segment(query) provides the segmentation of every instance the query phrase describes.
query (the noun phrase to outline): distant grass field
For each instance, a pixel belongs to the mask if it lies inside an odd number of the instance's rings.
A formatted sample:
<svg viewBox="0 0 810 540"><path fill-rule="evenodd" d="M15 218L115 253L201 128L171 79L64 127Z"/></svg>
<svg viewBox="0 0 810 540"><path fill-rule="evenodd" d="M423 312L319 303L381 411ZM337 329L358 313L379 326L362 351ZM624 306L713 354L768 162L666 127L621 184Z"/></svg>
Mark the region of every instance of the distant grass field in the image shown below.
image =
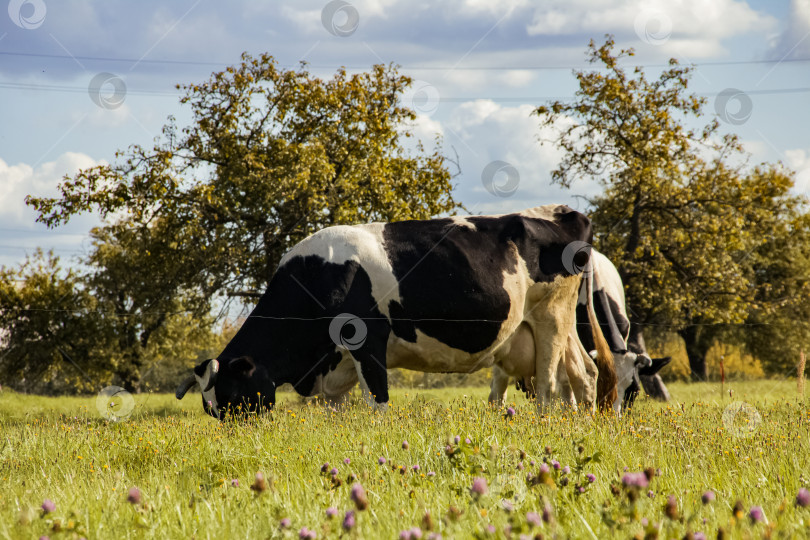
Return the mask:
<svg viewBox="0 0 810 540"><path fill-rule="evenodd" d="M284 393L272 415L246 422L220 423L203 414L199 393L178 403L171 395L137 395L131 416L118 422L105 422L96 408L96 397L43 398L0 391L0 538L291 538L315 534L319 538L379 538L418 537L468 538L549 537L572 538L650 538L717 537L719 527L731 538L798 538L810 536L810 509L794 504L800 488L810 487L810 408L797 396L795 382L756 381L727 385L723 394L718 384L670 384L674 403L663 405L641 398L632 414L617 418L561 412L539 419L532 404L510 390L514 416L486 407L487 388L394 392L387 414L371 413L361 403L337 412ZM368 508L359 511L350 494L355 483L363 486ZM348 510L355 510L353 527L343 528ZM711 489L717 499L704 505L700 497ZM624 476L647 468L652 480L642 475ZM48 513L40 507L46 499L54 504ZM256 482L258 472L267 480Z"/></svg>

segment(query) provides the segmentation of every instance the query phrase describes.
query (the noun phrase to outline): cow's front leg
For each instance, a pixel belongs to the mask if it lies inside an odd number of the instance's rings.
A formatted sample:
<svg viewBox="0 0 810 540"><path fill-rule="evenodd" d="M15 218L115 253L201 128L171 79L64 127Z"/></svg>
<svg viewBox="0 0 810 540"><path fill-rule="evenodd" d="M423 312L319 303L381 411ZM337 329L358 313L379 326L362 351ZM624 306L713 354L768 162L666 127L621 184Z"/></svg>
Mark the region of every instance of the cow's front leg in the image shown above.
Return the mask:
<svg viewBox="0 0 810 540"><path fill-rule="evenodd" d="M386 410L389 399L386 360L386 343L387 339L373 338L370 335L364 344L356 350L351 351L360 384L365 400L373 409L382 411Z"/></svg>
<svg viewBox="0 0 810 540"><path fill-rule="evenodd" d="M492 375L491 388L488 400L490 405L494 405L499 407L503 405L506 399L509 380L510 378L508 374L498 366L494 365L492 368Z"/></svg>

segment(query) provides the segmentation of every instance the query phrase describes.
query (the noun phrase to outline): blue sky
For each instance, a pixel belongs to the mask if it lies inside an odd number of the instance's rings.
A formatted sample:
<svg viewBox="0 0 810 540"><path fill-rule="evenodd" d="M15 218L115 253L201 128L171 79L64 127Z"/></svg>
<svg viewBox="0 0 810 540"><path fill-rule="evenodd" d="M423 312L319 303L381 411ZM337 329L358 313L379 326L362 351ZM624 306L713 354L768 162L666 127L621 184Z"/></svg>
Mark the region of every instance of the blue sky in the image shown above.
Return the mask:
<svg viewBox="0 0 810 540"><path fill-rule="evenodd" d="M710 100L705 111L715 115L717 95L738 88L750 99L750 111L734 98L718 110L727 116L743 113L739 123L723 122L723 129L739 133L753 162L780 161L798 172L797 192L810 192L810 4L810 0L772 1L714 0L564 0L525 1L448 0L443 2L392 0L347 1L337 4L319 0L264 2L254 1L176 0L169 2L106 0L11 0L0 14L0 264L15 264L36 247L52 248L65 259L84 252L88 229L98 221L89 215L53 231L34 223L35 214L21 202L26 194L54 195L61 177L97 163L114 161L116 151L132 144L150 145L170 114L182 124L188 116L173 85L203 80L212 72L238 62L241 52L270 52L285 67L306 59L312 72L327 78L341 65L352 71L368 69L372 64L393 62L418 81L414 104L420 115L413 129L426 140L440 132L446 153L458 152L462 174L456 178L456 195L474 213L504 212L556 201L582 207L577 195L594 193L597 187L584 179L568 191L549 185L549 173L560 159L557 149L537 143L540 132L530 110L550 98L570 98L577 88L570 69L584 66L584 51L589 39L602 40L605 33L615 34L618 45L637 49L634 61L648 67L651 77L670 56L698 66L690 87ZM508 197L492 196L481 183L482 170L495 159L510 163L520 176L518 191ZM101 85L101 99L122 98L108 109L92 101L88 86L102 72L127 86L114 96L112 84Z"/></svg>

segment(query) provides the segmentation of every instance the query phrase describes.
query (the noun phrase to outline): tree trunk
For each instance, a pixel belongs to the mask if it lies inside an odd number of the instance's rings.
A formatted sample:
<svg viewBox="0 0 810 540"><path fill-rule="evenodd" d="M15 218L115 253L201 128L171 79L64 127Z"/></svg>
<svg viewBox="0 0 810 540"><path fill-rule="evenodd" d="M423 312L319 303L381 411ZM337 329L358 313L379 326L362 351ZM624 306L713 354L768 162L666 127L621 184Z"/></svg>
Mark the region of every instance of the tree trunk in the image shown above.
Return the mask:
<svg viewBox="0 0 810 540"><path fill-rule="evenodd" d="M707 381L707 375L706 354L711 344L706 342L707 340L701 338L702 330L700 326L693 325L685 328L678 332L684 342L690 366L692 381Z"/></svg>

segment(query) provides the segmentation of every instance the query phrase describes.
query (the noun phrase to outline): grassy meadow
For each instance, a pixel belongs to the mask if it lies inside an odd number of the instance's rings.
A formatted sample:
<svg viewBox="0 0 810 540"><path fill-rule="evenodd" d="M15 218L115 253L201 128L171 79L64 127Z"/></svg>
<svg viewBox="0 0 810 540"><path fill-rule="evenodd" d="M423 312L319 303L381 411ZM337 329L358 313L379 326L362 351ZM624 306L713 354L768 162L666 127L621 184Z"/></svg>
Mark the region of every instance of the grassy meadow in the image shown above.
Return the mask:
<svg viewBox="0 0 810 540"><path fill-rule="evenodd" d="M118 422L106 422L96 408L96 397L43 398L0 391L0 538L339 538L532 538L538 535L547 538L716 538L720 528L728 538L796 538L810 536L810 508L795 504L800 488L810 487L810 408L797 394L795 382L766 380L727 384L722 394L719 384L670 384L674 402L662 405L640 397L632 414L617 418L564 412L539 418L530 402L510 390L513 411L491 409L486 405L487 388L394 391L388 413L371 413L360 401L339 412L283 393L273 414L248 421L221 423L203 414L198 393L178 402L170 395L136 395L133 413Z"/></svg>

